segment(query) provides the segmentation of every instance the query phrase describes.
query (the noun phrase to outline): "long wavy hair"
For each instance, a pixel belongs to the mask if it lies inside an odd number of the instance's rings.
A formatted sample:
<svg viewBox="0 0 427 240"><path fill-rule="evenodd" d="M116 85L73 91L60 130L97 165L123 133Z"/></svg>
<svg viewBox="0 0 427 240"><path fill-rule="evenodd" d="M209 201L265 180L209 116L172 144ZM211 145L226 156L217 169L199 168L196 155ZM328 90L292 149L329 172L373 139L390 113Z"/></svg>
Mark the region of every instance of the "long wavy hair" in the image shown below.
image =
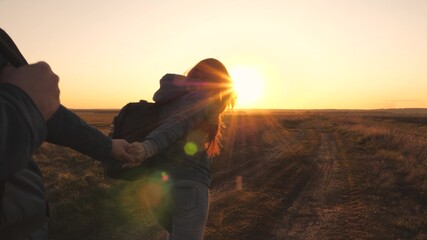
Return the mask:
<svg viewBox="0 0 427 240"><path fill-rule="evenodd" d="M209 157L212 157L220 153L222 135L221 131L224 126L222 121L221 116L225 109L229 107L233 109L235 101L235 96L232 79L226 68L219 60L213 58L209 58L201 61L194 66L187 74L188 80L202 83L204 87L209 88L213 93L212 99L208 101L213 101L214 107L214 112L210 115L207 141L205 146Z"/></svg>

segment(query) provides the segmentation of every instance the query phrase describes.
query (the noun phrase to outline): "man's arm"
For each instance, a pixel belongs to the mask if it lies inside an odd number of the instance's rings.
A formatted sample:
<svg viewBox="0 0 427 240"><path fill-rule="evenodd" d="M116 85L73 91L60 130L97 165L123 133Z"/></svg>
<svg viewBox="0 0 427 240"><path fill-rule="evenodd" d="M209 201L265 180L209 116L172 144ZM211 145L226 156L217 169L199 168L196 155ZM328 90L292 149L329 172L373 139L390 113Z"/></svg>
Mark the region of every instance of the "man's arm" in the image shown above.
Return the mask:
<svg viewBox="0 0 427 240"><path fill-rule="evenodd" d="M90 126L73 112L61 105L55 113L47 122L47 134L46 141L55 144L69 147L84 154L99 160L105 159L111 156L112 144L111 139L106 136L96 128Z"/></svg>
<svg viewBox="0 0 427 240"><path fill-rule="evenodd" d="M60 105L59 98L58 76L52 72L48 64L43 62L36 64L28 65L28 63L14 42L6 32L0 28L0 72L1 70L0 82L9 82L17 86L26 92L33 101L45 120L48 120L56 111ZM66 108L61 106L61 112L56 114L55 119L51 120L48 128L50 133L48 136L50 142L74 148L76 150L98 159L103 158L107 153L120 160L131 161L133 157L124 150L127 146L127 142L119 139L111 141L107 138L101 135L99 131L89 126L82 120ZM68 123L73 123L72 129L79 132L73 132L68 129L62 129L62 127L68 127L65 123L57 122L64 120ZM36 77L26 74L31 70ZM87 137L96 141L88 141ZM44 76L44 80L39 78ZM102 149L93 149L100 147ZM51 84L45 85L49 82Z"/></svg>
<svg viewBox="0 0 427 240"><path fill-rule="evenodd" d="M111 139L94 127L89 125L74 113L61 105L52 117L47 122L47 134L46 141L55 144L69 147L86 155L101 161L108 159L112 157L118 160L127 162L134 161L133 156L125 151L129 144L128 142L122 139Z"/></svg>

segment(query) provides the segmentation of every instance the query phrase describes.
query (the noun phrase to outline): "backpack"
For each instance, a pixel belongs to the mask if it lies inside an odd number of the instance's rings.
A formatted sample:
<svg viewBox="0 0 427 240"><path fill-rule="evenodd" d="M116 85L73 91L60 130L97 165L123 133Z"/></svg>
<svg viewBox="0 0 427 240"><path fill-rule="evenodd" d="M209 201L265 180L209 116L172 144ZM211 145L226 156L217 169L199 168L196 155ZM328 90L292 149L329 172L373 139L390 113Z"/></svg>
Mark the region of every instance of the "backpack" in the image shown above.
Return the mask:
<svg viewBox="0 0 427 240"><path fill-rule="evenodd" d="M126 104L113 119L109 136L114 139L124 139L131 143L137 141L141 143L148 134L160 125L160 119L159 115L160 107L163 104L150 102L141 99L139 102L131 102ZM147 159L142 165L132 168L122 168L124 162L118 161L112 158L109 158L103 161L104 175L108 176L109 178L118 179L129 181L134 181L139 179L146 173L152 159Z"/></svg>
<svg viewBox="0 0 427 240"><path fill-rule="evenodd" d="M111 131L109 136L114 139L124 139L131 143L137 141L142 142L147 135L156 128L160 125L160 121L159 112L160 106L164 103L157 103L149 102L145 100L141 100L138 102L131 102L125 105L114 118L111 127Z"/></svg>
<svg viewBox="0 0 427 240"><path fill-rule="evenodd" d="M148 134L161 125L163 122L159 115L162 106L178 98L174 98L166 102L158 103L141 100L138 102L131 102L125 105L113 119L109 136L114 139L125 139L130 143L138 141L138 142L142 142ZM123 168L124 162L116 160L112 158L106 159L102 162L104 169L104 175L110 178L131 181L135 181L141 179L149 170L156 160L156 156L147 159L139 166L131 168Z"/></svg>
<svg viewBox="0 0 427 240"><path fill-rule="evenodd" d="M124 139L131 143L136 141L141 142L145 139L146 136L163 123L165 119L161 119L159 115L162 107L169 104L172 102L179 99L193 90L189 89L187 90L169 95L167 100L164 100L160 102L149 102L145 100L141 100L138 102L131 102L122 107L118 113L113 119L109 136L114 139ZM181 75L173 74L165 74L160 80L160 87L166 87L172 83L182 81L187 78Z"/></svg>
<svg viewBox="0 0 427 240"><path fill-rule="evenodd" d="M124 139L131 143L137 141L142 143L150 133L164 123L167 119L167 117L160 117L160 113L163 108L168 106L171 102L178 100L187 94L193 91L192 89L184 89L186 90L174 92L168 95L168 99L160 102L149 102L145 100L141 100L138 102L131 102L122 107L118 113L113 119L109 136L114 139ZM102 161L104 168L104 175L111 178L132 181L140 179L147 173L156 161L157 156L153 156L145 160L140 166L132 168L122 168L123 162L116 160L111 157ZM186 82L186 77L181 75L167 73L160 80L160 88L173 88L178 83Z"/></svg>

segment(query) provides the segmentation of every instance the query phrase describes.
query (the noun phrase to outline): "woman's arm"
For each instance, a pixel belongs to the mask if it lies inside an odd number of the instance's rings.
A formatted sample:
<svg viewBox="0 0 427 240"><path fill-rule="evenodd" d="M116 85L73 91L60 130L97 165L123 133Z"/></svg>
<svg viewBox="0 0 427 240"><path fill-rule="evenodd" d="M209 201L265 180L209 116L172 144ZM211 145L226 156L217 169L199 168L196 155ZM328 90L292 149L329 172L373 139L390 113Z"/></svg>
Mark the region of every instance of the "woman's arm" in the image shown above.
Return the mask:
<svg viewBox="0 0 427 240"><path fill-rule="evenodd" d="M212 102L211 97L215 94L211 91L199 90L188 94L179 99L180 103L178 111L167 119L164 123L149 134L142 143L132 143L130 148L128 149L130 153L134 154L139 161L139 164L148 158L154 155L159 151L167 148L178 140L185 136L189 132L196 127L214 113L215 106ZM138 163L126 164L130 167L138 165Z"/></svg>
<svg viewBox="0 0 427 240"><path fill-rule="evenodd" d="M180 100L180 105L177 113L172 115L160 126L149 134L146 138L146 140L151 141L157 145L159 150L165 149L187 134L189 132L197 126L203 121L207 119L207 117L212 111L214 107L210 99L212 92L204 90L199 90L190 93L184 96Z"/></svg>

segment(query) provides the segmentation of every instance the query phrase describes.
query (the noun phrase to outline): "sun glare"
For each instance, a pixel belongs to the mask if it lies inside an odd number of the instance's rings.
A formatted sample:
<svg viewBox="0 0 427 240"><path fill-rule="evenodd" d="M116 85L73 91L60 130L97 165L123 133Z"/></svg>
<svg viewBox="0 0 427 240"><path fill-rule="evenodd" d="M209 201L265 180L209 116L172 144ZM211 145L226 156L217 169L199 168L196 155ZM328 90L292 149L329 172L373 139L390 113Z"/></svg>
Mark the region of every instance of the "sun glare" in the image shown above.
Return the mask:
<svg viewBox="0 0 427 240"><path fill-rule="evenodd" d="M237 96L237 106L241 108L249 108L253 107L258 99L263 96L264 90L264 85L265 81L263 76L257 69L250 67L242 66L237 67L232 67L230 70L230 74L233 80L234 84L234 88L236 92Z"/></svg>

